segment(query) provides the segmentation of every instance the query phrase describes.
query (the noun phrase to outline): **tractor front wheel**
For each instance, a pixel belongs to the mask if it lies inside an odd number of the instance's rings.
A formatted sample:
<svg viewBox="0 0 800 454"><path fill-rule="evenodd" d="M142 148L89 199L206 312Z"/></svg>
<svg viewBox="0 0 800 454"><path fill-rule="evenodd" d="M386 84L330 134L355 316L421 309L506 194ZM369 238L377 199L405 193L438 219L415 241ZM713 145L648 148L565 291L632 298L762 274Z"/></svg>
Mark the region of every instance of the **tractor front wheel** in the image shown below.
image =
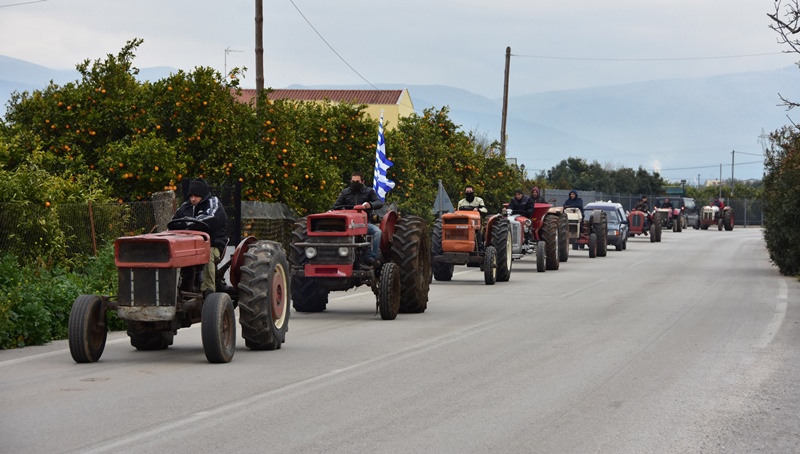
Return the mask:
<svg viewBox="0 0 800 454"><path fill-rule="evenodd" d="M512 254L512 238L509 229L509 224L507 218L498 218L493 226L491 236L492 234L491 242L496 251L497 259L496 280L502 282L508 281L510 279L512 263L513 259Z"/></svg>
<svg viewBox="0 0 800 454"><path fill-rule="evenodd" d="M454 265L449 263L436 262L432 260L431 264L433 276L437 281L451 281L454 270ZM438 218L435 222L431 237L431 256L433 257L443 255L442 242L442 220Z"/></svg>
<svg viewBox="0 0 800 454"><path fill-rule="evenodd" d="M485 251L484 264L484 279L486 285L494 285L497 280L497 254L496 249L492 246L488 246Z"/></svg>
<svg viewBox="0 0 800 454"><path fill-rule="evenodd" d="M390 262L382 265L378 293L378 303L380 315L383 320L394 320L399 312L401 301L401 281L400 268L394 263Z"/></svg>
<svg viewBox="0 0 800 454"><path fill-rule="evenodd" d="M598 243L597 234L592 232L589 236L588 249L589 257L594 259L597 255L597 247L598 249L597 241Z"/></svg>
<svg viewBox="0 0 800 454"><path fill-rule="evenodd" d="M544 218L541 231L543 240L545 243L546 269L549 270L558 270L560 262L559 257L558 216L551 214L547 214Z"/></svg>
<svg viewBox="0 0 800 454"><path fill-rule="evenodd" d="M541 240L537 242L536 248L537 268L537 272L544 272L547 270L546 263L546 242Z"/></svg>
<svg viewBox="0 0 800 454"><path fill-rule="evenodd" d="M568 261L570 240L569 237L569 222L567 214L562 212L558 217L558 236L559 244L558 251L559 261L564 262Z"/></svg>
<svg viewBox="0 0 800 454"><path fill-rule="evenodd" d="M70 352L74 360L78 363L88 363L98 361L104 350L108 333L107 322L107 316L100 297L93 295L80 295L74 302L71 309L68 323L69 345Z"/></svg>
<svg viewBox="0 0 800 454"><path fill-rule="evenodd" d="M204 353L210 363L229 363L233 357L235 352L236 333L235 315L232 301L229 294L218 292L207 296L202 307L201 324L201 334Z"/></svg>
<svg viewBox="0 0 800 454"><path fill-rule="evenodd" d="M258 241L250 246L244 257L240 270L239 287L239 299L240 323L246 346L252 350L271 350L280 349L286 335L290 313L289 306L289 280L288 263L281 245L271 241Z"/></svg>

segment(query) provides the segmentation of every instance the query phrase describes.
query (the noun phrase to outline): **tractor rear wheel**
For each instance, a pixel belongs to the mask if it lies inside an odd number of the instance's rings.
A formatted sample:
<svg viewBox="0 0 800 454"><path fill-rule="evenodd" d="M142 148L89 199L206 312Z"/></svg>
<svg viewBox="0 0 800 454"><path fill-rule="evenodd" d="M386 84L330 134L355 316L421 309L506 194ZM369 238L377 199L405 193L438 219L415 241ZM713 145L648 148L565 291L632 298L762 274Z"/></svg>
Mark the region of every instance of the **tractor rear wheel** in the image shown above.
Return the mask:
<svg viewBox="0 0 800 454"><path fill-rule="evenodd" d="M432 260L431 265L434 278L438 281L451 281L454 269L454 265L448 263L436 262ZM442 220L438 218L435 222L431 238L431 256L433 257L443 255L442 242Z"/></svg>
<svg viewBox="0 0 800 454"><path fill-rule="evenodd" d="M174 331L165 331L151 322L142 322L126 321L127 329L127 333L130 338L131 345L138 350L143 351L149 351L162 350L173 344L174 336Z"/></svg>
<svg viewBox="0 0 800 454"><path fill-rule="evenodd" d="M487 246L485 251L484 262L484 279L486 285L494 285L497 280L497 254L496 249L492 246Z"/></svg>
<svg viewBox="0 0 800 454"><path fill-rule="evenodd" d="M545 243L546 269L549 270L558 270L560 264L558 246L559 246L558 229L558 217L553 214L547 214L544 218L541 230L542 234L542 239Z"/></svg>
<svg viewBox="0 0 800 454"><path fill-rule="evenodd" d="M505 218L499 217L495 222L492 229L492 237L491 242L496 251L497 259L496 280L502 282L508 281L510 279L512 263L512 240L508 220Z"/></svg>
<svg viewBox="0 0 800 454"><path fill-rule="evenodd" d="M590 258L595 258L597 254L597 242L598 242L596 233L591 233L589 236L588 249L589 249L588 253Z"/></svg>
<svg viewBox="0 0 800 454"><path fill-rule="evenodd" d="M541 240L537 242L536 248L537 268L537 272L544 272L547 270L546 263L546 242Z"/></svg>
<svg viewBox="0 0 800 454"><path fill-rule="evenodd" d="M721 231L723 230L723 220L724 219L720 218L717 223L718 225L718 230Z"/></svg>
<svg viewBox="0 0 800 454"><path fill-rule="evenodd" d="M271 350L280 349L286 335L290 313L289 307L289 267L281 244L270 241L258 241L250 246L244 257L240 271L239 286L239 320L246 346L252 350Z"/></svg>
<svg viewBox="0 0 800 454"><path fill-rule="evenodd" d="M431 244L423 219L416 216L407 216L397 220L392 240L391 261L398 266L401 281L399 311L403 313L421 313L426 311L431 277L431 254L427 245Z"/></svg>
<svg viewBox="0 0 800 454"><path fill-rule="evenodd" d="M310 278L300 277L293 277L291 280L291 296L294 309L299 312L321 312L325 310L328 302L328 295L329 291L323 287L316 281ZM289 258L289 262L292 267L298 266L302 267L308 260L302 247L294 246L298 243L307 242L308 238L307 229L307 218L299 218L295 224L292 234L292 243Z"/></svg>
<svg viewBox="0 0 800 454"><path fill-rule="evenodd" d="M204 353L210 363L229 363L234 356L236 339L236 320L232 301L229 294L218 292L207 296L203 304L201 320L201 334Z"/></svg>
<svg viewBox="0 0 800 454"><path fill-rule="evenodd" d="M77 363L88 363L98 361L104 350L108 333L107 322L107 315L104 310L101 298L94 295L80 295L74 302L71 309L68 323L69 345L71 355Z"/></svg>
<svg viewBox="0 0 800 454"><path fill-rule="evenodd" d="M401 301L401 280L400 269L396 263L388 262L381 267L380 280L377 297L380 315L383 320L394 320L399 312Z"/></svg>
<svg viewBox="0 0 800 454"><path fill-rule="evenodd" d="M655 241L657 242L661 242L661 238L663 229L662 225L659 223L656 224L655 234L656 232Z"/></svg>
<svg viewBox="0 0 800 454"><path fill-rule="evenodd" d="M568 261L570 240L569 237L569 222L567 214L562 212L558 216L558 237L559 241L558 254L560 263Z"/></svg>

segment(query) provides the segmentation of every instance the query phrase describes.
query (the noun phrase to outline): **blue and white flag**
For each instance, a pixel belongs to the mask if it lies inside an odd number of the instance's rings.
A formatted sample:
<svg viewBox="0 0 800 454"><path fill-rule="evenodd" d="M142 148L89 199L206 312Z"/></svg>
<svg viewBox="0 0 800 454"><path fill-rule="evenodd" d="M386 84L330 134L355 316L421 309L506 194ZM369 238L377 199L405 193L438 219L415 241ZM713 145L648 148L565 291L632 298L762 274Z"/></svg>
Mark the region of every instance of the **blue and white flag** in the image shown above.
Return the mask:
<svg viewBox="0 0 800 454"><path fill-rule="evenodd" d="M373 188L381 201L385 201L386 194L396 186L394 182L388 179L387 174L387 170L394 165L386 156L385 139L383 129L383 113L381 113L379 125L379 130L376 153L375 166L373 182Z"/></svg>

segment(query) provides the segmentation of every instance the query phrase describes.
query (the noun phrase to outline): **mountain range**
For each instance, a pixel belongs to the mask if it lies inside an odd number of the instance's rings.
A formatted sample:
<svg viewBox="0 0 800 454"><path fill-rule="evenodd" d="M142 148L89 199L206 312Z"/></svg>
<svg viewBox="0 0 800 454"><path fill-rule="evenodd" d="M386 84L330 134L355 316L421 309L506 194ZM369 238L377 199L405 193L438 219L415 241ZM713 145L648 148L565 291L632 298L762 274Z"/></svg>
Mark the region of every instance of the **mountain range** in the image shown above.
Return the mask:
<svg viewBox="0 0 800 454"><path fill-rule="evenodd" d="M700 78L655 80L635 83L536 93L534 87L509 87L507 124L507 156L525 167L532 174L549 169L568 157L578 157L613 168L626 167L660 171L661 176L674 181L684 179L692 183L718 178L729 179L732 171L737 179L761 178L763 166L762 152L766 134L799 120L793 111L788 112L781 104L779 94L796 101L800 100L800 69L794 66L778 70L726 74ZM502 99L492 99L453 86L392 83L372 86L361 85L291 86L286 88L408 89L416 111L421 114L424 108L449 106L451 119L462 128L490 141L500 139ZM80 79L77 71L52 69L0 55L0 104L5 106L13 91L31 91L46 87L51 80L60 85ZM158 80L177 70L166 67L140 68L139 80Z"/></svg>

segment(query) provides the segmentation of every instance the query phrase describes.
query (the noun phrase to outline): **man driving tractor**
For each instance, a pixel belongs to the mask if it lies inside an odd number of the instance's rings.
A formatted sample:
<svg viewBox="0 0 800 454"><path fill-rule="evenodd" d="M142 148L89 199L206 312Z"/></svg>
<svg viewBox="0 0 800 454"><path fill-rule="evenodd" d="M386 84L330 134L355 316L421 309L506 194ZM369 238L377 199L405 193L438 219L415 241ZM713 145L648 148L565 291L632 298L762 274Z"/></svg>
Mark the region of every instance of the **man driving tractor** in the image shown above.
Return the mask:
<svg viewBox="0 0 800 454"><path fill-rule="evenodd" d="M372 210L379 209L384 205L373 188L364 185L364 181L363 174L357 170L351 173L350 186L342 190L335 203L333 209L361 206L365 209L368 219L368 234L372 236L372 248L365 258L366 265L374 265L377 260L380 242L382 233L379 227L373 223L369 222L372 218Z"/></svg>
<svg viewBox="0 0 800 454"><path fill-rule="evenodd" d="M458 210L467 210L478 211L483 214L488 213L488 209L485 207L483 199L475 195L474 188L472 185L466 185L464 189L465 198L459 201L457 207Z"/></svg>

